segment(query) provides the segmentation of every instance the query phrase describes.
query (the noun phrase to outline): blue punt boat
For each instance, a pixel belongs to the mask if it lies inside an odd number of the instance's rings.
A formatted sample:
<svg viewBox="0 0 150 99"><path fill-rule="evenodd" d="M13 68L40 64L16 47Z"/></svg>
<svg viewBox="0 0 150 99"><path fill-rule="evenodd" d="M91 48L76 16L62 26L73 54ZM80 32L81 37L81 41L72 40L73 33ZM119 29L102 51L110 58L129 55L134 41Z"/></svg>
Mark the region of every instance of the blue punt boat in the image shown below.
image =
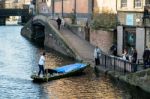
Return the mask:
<svg viewBox="0 0 150 99"><path fill-rule="evenodd" d="M89 66L89 64L79 63L74 63L76 64L72 64L59 67L53 69L49 69L45 70L45 71L47 75L43 77L36 76L38 75L36 74L31 75L31 79L32 78L34 82L46 82L52 80L58 79L70 76L82 73L85 68Z"/></svg>

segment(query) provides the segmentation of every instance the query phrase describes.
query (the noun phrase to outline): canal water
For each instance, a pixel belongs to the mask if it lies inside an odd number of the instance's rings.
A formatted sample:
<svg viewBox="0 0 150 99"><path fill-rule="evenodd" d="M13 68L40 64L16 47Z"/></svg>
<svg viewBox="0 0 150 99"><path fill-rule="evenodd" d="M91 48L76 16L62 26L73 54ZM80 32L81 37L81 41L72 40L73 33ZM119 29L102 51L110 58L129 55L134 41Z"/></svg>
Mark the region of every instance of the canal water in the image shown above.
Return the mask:
<svg viewBox="0 0 150 99"><path fill-rule="evenodd" d="M1 26L0 29L0 99L147 99L142 97L147 95L148 94L143 93L137 89L127 86L122 83L111 79L111 78L106 76L100 73L97 77L91 68L86 69L84 74L83 75L66 78L56 80L41 84L33 83L30 77L33 71L37 71L38 69L37 63L39 58L39 56L43 50L43 49L27 40L23 37L20 35L20 31L22 27L23 26ZM51 68L73 62L72 60L65 58L60 55L53 52L49 52L46 57L46 62L47 67ZM135 90L130 90L133 89Z"/></svg>

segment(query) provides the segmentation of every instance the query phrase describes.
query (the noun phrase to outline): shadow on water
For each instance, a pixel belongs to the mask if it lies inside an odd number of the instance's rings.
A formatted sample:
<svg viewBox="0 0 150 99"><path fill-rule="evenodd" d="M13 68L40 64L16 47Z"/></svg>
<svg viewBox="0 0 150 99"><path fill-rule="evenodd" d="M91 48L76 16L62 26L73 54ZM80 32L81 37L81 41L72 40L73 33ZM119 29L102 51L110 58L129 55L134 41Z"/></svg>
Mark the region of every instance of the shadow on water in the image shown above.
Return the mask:
<svg viewBox="0 0 150 99"><path fill-rule="evenodd" d="M31 42L29 43L31 44L35 47L41 50L42 51L44 51L48 53L52 53L56 55L56 56L63 57L66 61L67 59L67 63L65 60L63 64L65 65L69 63L72 63L79 62L77 61L73 58L65 55L51 48L46 47L44 44L44 39L43 38L38 40L38 41L32 39L24 38L25 39Z"/></svg>
<svg viewBox="0 0 150 99"><path fill-rule="evenodd" d="M96 77L100 77L100 73L96 66L94 66L94 72Z"/></svg>
<svg viewBox="0 0 150 99"><path fill-rule="evenodd" d="M110 75L105 74L101 74L99 70L95 67L94 66L94 71L96 78L100 78L101 75L106 76L109 78L110 78L111 83L115 86L120 90L121 90L125 91L122 93L128 93L126 94L122 94L123 99L150 99L150 93L144 91L140 88L137 86L133 86L123 81L119 81L121 80L108 76Z"/></svg>
<svg viewBox="0 0 150 99"><path fill-rule="evenodd" d="M25 39L30 42L30 44L37 48L45 49L44 48L44 40L40 41L36 41L32 39L30 39L23 37Z"/></svg>
<svg viewBox="0 0 150 99"><path fill-rule="evenodd" d="M125 89L125 91L129 93L129 96L127 96L123 95L124 99L150 99L150 93L144 91L140 88L136 86L129 85L128 83L121 81L117 79L111 78L111 82L116 86L121 89Z"/></svg>

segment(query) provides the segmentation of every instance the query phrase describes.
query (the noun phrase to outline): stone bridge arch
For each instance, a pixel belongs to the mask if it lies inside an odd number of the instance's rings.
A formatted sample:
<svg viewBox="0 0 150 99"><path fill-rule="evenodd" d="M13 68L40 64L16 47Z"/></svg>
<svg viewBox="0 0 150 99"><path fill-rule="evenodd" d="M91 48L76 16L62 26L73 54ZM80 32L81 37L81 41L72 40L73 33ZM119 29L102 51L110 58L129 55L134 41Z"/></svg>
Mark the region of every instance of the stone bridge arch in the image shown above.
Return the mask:
<svg viewBox="0 0 150 99"><path fill-rule="evenodd" d="M45 25L42 21L38 20L34 20L36 21L32 22L32 27L31 25L32 29L32 35L31 36L33 41L37 42L39 45L44 47L45 33Z"/></svg>
<svg viewBox="0 0 150 99"><path fill-rule="evenodd" d="M49 20L50 20L49 18L45 16L39 15L40 16L36 16L26 24L27 25L23 27L21 31L21 34L26 37L30 39L34 39L38 37L38 36L40 37L40 35L36 35L39 33L36 32L35 34L35 30L34 29L36 25L38 25L42 27L43 27L41 31L42 31L44 32L40 34L42 34L41 36L43 36L44 34L44 41L43 39L44 46L45 48L52 49L58 52L59 52L64 55L72 58L78 59L79 56L76 54L74 50L70 47L68 42L66 40L56 28L51 24Z"/></svg>

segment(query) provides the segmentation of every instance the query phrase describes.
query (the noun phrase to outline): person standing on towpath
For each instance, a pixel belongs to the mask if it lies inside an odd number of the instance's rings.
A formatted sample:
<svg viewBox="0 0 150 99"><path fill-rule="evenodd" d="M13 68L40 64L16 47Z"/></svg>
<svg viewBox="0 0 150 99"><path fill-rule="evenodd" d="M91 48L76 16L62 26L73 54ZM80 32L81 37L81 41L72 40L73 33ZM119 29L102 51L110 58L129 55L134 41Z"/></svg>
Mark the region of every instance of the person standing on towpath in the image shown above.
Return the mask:
<svg viewBox="0 0 150 99"><path fill-rule="evenodd" d="M94 54L95 62L95 66L98 65L100 65L100 57L101 53L99 48L98 47L97 45L94 50Z"/></svg>

